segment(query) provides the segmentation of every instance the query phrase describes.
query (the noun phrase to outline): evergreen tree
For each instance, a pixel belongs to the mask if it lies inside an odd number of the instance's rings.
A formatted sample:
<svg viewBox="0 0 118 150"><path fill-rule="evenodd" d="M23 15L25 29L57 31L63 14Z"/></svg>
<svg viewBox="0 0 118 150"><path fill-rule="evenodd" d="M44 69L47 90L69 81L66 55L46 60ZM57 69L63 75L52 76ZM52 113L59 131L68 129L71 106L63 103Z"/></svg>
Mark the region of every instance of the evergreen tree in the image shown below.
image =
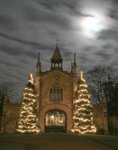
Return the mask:
<svg viewBox="0 0 118 150"><path fill-rule="evenodd" d="M31 74L28 81L28 82L25 88L24 89L22 97L21 109L20 113L20 117L18 123L17 131L23 133L36 133L40 132L40 128L38 124L37 109L36 93L35 86L33 84L33 79Z"/></svg>
<svg viewBox="0 0 118 150"><path fill-rule="evenodd" d="M88 133L94 133L96 132L96 128L93 123L93 117L92 106L90 100L90 95L88 91L88 87L85 78L84 80L83 72L81 72L78 86L77 95L77 96L74 102L74 106L73 119L73 126L71 130L72 132L76 132L81 134Z"/></svg>

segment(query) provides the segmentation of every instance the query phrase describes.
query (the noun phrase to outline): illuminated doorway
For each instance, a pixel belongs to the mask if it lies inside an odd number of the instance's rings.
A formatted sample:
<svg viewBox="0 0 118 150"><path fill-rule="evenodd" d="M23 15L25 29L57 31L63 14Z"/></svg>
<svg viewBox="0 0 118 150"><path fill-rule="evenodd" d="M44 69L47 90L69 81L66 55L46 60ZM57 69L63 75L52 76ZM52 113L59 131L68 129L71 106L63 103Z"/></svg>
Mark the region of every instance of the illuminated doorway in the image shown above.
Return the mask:
<svg viewBox="0 0 118 150"><path fill-rule="evenodd" d="M47 112L45 116L45 131L48 132L66 132L66 116L65 112L64 112L60 110L51 110Z"/></svg>

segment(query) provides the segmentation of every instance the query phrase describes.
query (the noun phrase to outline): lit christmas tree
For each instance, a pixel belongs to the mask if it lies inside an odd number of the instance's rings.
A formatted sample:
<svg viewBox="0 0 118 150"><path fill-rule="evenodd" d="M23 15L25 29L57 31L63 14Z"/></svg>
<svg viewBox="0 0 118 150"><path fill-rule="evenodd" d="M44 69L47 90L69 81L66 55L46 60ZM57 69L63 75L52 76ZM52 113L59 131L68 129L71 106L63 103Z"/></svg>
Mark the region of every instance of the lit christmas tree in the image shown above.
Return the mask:
<svg viewBox="0 0 118 150"><path fill-rule="evenodd" d="M24 133L36 133L40 132L40 128L38 124L37 109L36 93L35 86L33 84L33 78L31 74L28 81L28 82L25 88L24 89L22 99L21 109L20 113L20 117L18 123L17 132Z"/></svg>
<svg viewBox="0 0 118 150"><path fill-rule="evenodd" d="M90 95L88 91L88 87L85 79L84 78L82 70L81 72L79 82L77 93L77 96L75 101L74 102L73 122L73 126L71 130L73 132L81 134L90 133L94 133L96 132L96 128L93 123L93 118L92 105L90 101Z"/></svg>

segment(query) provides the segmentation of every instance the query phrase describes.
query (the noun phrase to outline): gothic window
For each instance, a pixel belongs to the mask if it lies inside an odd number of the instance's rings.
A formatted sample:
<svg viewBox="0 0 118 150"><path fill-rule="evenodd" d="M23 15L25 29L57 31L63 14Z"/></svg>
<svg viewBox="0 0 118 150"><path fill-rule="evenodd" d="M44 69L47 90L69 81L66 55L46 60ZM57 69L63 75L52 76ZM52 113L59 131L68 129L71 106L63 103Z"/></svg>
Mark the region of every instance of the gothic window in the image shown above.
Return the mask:
<svg viewBox="0 0 118 150"><path fill-rule="evenodd" d="M53 101L62 101L62 97L63 99L62 94L62 89L59 87L52 87L50 90L50 100Z"/></svg>

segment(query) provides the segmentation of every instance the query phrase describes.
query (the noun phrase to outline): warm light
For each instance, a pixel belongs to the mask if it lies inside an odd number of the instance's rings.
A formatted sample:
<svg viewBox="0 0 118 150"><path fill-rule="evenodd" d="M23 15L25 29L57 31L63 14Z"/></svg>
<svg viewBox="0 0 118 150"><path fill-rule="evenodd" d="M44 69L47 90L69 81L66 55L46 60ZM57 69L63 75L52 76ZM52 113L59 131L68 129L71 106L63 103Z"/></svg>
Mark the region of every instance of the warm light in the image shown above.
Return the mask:
<svg viewBox="0 0 118 150"><path fill-rule="evenodd" d="M53 114L51 117L52 118L54 118Z"/></svg>
<svg viewBox="0 0 118 150"><path fill-rule="evenodd" d="M88 86L85 79L84 78L83 72L81 71L80 75L80 79L77 94L78 92L77 98L74 100L73 105L74 103L73 119L73 128L70 130L73 132L77 132L81 134L90 133L94 133L96 132L96 128L93 123L93 119L92 106L90 100L90 95L88 91Z"/></svg>
<svg viewBox="0 0 118 150"><path fill-rule="evenodd" d="M30 80L29 78L28 83L25 88L23 94L21 109L20 113L20 117L18 121L18 124L17 131L21 133L38 133L40 132L40 128L38 124L37 111L37 106L36 95L35 88L33 84L33 78L31 74L30 76ZM29 85L29 81L31 84L33 85Z"/></svg>
<svg viewBox="0 0 118 150"><path fill-rule="evenodd" d="M31 82L33 85L33 78L32 74L30 74L30 78L29 78L28 82ZM30 89L29 88L29 90L30 90Z"/></svg>

